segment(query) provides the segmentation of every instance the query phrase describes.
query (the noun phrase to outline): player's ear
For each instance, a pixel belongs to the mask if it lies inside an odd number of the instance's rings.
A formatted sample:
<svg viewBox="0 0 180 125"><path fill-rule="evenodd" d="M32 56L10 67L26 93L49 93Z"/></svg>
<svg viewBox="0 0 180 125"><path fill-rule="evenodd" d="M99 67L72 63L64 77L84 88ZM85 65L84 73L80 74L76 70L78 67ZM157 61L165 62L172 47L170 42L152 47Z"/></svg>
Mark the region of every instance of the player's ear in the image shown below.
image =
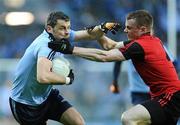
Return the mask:
<svg viewBox="0 0 180 125"><path fill-rule="evenodd" d="M148 27L142 26L141 25L140 30L142 34L149 32L150 31L146 28Z"/></svg>
<svg viewBox="0 0 180 125"><path fill-rule="evenodd" d="M49 25L48 26L47 24L46 29L48 33L53 33L53 28Z"/></svg>

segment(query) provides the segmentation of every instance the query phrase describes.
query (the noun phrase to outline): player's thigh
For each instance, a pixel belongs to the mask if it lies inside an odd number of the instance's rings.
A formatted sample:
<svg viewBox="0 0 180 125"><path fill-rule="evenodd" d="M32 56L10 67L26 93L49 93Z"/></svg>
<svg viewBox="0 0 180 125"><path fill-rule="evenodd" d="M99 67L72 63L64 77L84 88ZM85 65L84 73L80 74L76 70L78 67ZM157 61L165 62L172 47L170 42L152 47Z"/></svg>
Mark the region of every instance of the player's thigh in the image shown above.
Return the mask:
<svg viewBox="0 0 180 125"><path fill-rule="evenodd" d="M62 115L60 119L60 122L66 125L85 125L85 123L83 117L81 115L75 108L71 107L72 108L67 109Z"/></svg>
<svg viewBox="0 0 180 125"><path fill-rule="evenodd" d="M10 107L14 117L19 124L24 125L46 125L46 121L48 120L46 117L46 113L47 109L45 105L37 106L32 106L24 104L17 102L10 98L9 100L10 104Z"/></svg>
<svg viewBox="0 0 180 125"><path fill-rule="evenodd" d="M146 124L144 123L150 124L150 121L151 117L149 112L148 111L143 105L139 104L135 106L126 111L122 114L122 121L128 122L139 123L139 124L141 123Z"/></svg>

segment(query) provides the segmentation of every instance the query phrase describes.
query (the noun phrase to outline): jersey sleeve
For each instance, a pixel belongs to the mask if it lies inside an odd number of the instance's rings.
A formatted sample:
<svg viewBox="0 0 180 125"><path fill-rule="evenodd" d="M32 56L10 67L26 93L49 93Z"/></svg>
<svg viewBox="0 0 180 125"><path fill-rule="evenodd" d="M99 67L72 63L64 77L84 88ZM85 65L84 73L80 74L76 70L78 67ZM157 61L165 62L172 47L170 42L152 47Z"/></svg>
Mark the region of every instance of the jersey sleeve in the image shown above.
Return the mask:
<svg viewBox="0 0 180 125"><path fill-rule="evenodd" d="M125 48L120 49L120 50L125 58L126 60L131 59L144 60L144 54L145 56L143 48L140 46L141 45L136 42L132 42L134 43L127 44L125 47Z"/></svg>
<svg viewBox="0 0 180 125"><path fill-rule="evenodd" d="M48 47L44 46L42 47L40 47L37 54L39 58L40 57L48 57L48 56L51 51Z"/></svg>
<svg viewBox="0 0 180 125"><path fill-rule="evenodd" d="M75 32L76 31L72 30L71 29L70 34L69 40L71 44L73 44L75 37Z"/></svg>
<svg viewBox="0 0 180 125"><path fill-rule="evenodd" d="M34 46L34 56L39 57L48 57L48 56L51 51L51 50L46 44L42 45L43 44Z"/></svg>

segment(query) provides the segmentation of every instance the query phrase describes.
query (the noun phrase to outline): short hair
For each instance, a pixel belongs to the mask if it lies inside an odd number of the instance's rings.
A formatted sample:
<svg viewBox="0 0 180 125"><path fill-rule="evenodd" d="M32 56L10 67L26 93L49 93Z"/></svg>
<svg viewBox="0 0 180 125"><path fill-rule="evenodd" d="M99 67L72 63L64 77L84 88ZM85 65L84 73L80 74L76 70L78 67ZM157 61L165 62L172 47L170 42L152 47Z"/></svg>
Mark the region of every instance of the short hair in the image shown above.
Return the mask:
<svg viewBox="0 0 180 125"><path fill-rule="evenodd" d="M126 19L129 20L131 19L135 19L137 26L145 26L149 28L153 28L153 17L152 16L148 11L144 10L138 10L133 12L132 12L127 15Z"/></svg>
<svg viewBox="0 0 180 125"><path fill-rule="evenodd" d="M46 26L49 25L54 28L57 23L57 20L60 19L66 21L70 21L70 18L64 13L60 11L56 11L58 12L54 12L50 13L48 17L46 22Z"/></svg>

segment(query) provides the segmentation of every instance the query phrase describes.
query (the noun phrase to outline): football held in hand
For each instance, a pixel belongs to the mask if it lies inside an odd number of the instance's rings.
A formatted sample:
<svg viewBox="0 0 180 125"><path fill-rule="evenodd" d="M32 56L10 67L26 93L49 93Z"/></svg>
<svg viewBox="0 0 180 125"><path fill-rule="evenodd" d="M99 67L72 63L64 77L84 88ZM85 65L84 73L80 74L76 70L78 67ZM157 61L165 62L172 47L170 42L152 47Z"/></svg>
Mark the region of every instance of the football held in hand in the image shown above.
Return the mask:
<svg viewBox="0 0 180 125"><path fill-rule="evenodd" d="M54 58L52 61L53 65L52 66L52 71L58 74L66 77L66 75L67 77L70 71L70 64L68 60L62 57L56 57L58 58Z"/></svg>

